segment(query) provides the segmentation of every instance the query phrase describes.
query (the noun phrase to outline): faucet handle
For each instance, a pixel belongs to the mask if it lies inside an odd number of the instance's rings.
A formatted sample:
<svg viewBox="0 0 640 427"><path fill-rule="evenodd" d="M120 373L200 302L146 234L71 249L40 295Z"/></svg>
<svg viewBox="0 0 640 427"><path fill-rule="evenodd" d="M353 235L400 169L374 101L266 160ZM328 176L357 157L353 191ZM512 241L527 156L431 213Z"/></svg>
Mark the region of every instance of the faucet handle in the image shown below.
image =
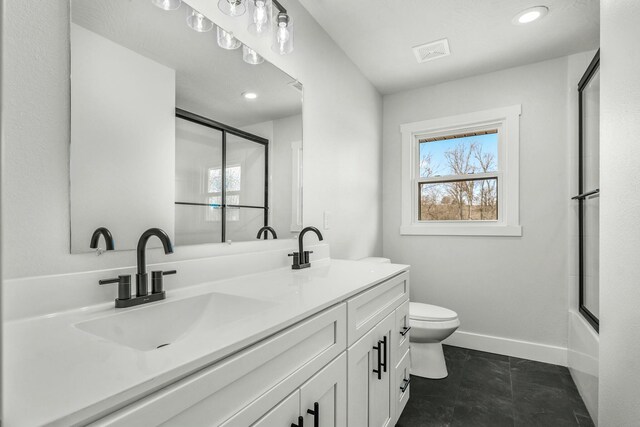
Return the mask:
<svg viewBox="0 0 640 427"><path fill-rule="evenodd" d="M120 275L116 278L99 280L99 285L118 283L118 300L127 300L131 298L131 275Z"/></svg>
<svg viewBox="0 0 640 427"><path fill-rule="evenodd" d="M304 251L303 264L307 264L310 263L310 259L309 255L314 252L312 251Z"/></svg>
<svg viewBox="0 0 640 427"><path fill-rule="evenodd" d="M287 255L294 258L293 259L292 268L296 269L295 268L295 267L300 265L301 263L301 254L298 252L294 252Z"/></svg>
<svg viewBox="0 0 640 427"><path fill-rule="evenodd" d="M152 271L152 276L151 280L152 286L152 294L163 293L163 276L176 274L178 272L175 270L171 270L167 271Z"/></svg>

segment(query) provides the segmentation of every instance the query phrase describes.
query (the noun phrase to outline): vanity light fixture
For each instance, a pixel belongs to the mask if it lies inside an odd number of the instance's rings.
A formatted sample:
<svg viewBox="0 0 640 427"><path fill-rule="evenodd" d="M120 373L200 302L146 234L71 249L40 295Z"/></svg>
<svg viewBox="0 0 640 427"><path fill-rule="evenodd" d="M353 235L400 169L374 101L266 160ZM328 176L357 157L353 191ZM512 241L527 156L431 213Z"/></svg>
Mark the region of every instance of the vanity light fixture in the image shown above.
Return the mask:
<svg viewBox="0 0 640 427"><path fill-rule="evenodd" d="M181 6L182 2L181 0L152 0L152 4L166 11L176 10L177 9Z"/></svg>
<svg viewBox="0 0 640 427"><path fill-rule="evenodd" d="M214 24L202 14L194 9L192 9L187 11L187 23L189 27L198 32L207 32L213 29Z"/></svg>
<svg viewBox="0 0 640 427"><path fill-rule="evenodd" d="M218 8L225 14L229 16L235 17L236 16L240 16L244 14L246 10L245 0L219 0L218 4Z"/></svg>
<svg viewBox="0 0 640 427"><path fill-rule="evenodd" d="M258 54L257 53L257 52L245 45L243 45L243 60L247 63L252 65L256 65L260 64L264 62L264 58Z"/></svg>
<svg viewBox="0 0 640 427"><path fill-rule="evenodd" d="M248 5L249 9L250 22L247 30L253 35L262 36L268 33L270 28L271 14L272 5L271 0L247 0L249 1Z"/></svg>
<svg viewBox="0 0 640 427"><path fill-rule="evenodd" d="M293 50L293 26L290 16L285 12L280 12L277 16L277 24L276 29L274 32L274 38L272 46L272 50L281 55L290 54Z"/></svg>
<svg viewBox="0 0 640 427"><path fill-rule="evenodd" d="M535 7L529 8L523 11L518 14L511 20L514 25L522 25L530 23L540 19L547 15L549 9L545 6L537 6Z"/></svg>
<svg viewBox="0 0 640 427"><path fill-rule="evenodd" d="M242 95L245 99L252 100L256 99L259 96L254 92L246 91L248 92L243 92Z"/></svg>
<svg viewBox="0 0 640 427"><path fill-rule="evenodd" d="M218 26L217 29L217 40L218 46L224 49L231 50L237 49L241 46L241 42L233 36L233 34L223 29Z"/></svg>

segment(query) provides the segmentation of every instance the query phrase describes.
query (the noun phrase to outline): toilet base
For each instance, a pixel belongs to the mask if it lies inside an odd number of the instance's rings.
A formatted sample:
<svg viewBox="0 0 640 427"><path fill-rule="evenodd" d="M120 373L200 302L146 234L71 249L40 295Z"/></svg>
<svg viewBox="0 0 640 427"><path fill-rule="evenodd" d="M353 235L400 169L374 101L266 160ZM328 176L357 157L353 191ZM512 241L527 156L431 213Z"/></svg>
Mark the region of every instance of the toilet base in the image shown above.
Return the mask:
<svg viewBox="0 0 640 427"><path fill-rule="evenodd" d="M448 373L444 356L442 342L430 343L420 343L410 342L411 352L411 374L417 376L432 379L442 379L447 377Z"/></svg>

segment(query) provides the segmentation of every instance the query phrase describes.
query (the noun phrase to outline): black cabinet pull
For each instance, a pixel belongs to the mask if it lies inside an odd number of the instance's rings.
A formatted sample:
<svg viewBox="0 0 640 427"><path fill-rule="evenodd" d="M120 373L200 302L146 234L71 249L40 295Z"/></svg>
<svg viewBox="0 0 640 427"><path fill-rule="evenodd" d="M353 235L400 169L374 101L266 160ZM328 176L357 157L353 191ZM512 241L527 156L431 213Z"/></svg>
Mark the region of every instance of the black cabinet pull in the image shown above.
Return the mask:
<svg viewBox="0 0 640 427"><path fill-rule="evenodd" d="M407 389L408 388L411 381L411 378L407 379L403 379L403 383L400 387L401 392L404 393Z"/></svg>
<svg viewBox="0 0 640 427"><path fill-rule="evenodd" d="M313 415L314 417L314 427L319 427L319 404L318 402L314 402L314 408L313 410L309 409L308 408L307 413Z"/></svg>
<svg viewBox="0 0 640 427"><path fill-rule="evenodd" d="M408 327L404 326L402 331L400 331L400 333L403 337L407 335L406 334L410 331L411 327L410 326Z"/></svg>
<svg viewBox="0 0 640 427"><path fill-rule="evenodd" d="M299 416L298 419L298 424L293 423L292 422L291 427L303 427L304 420L302 416Z"/></svg>
<svg viewBox="0 0 640 427"><path fill-rule="evenodd" d="M382 379L381 374L382 376L382 357L381 353L382 347L381 342L379 339L378 344L378 345L373 347L373 349L377 351L377 369L373 369L373 372L377 374L378 379L380 380Z"/></svg>
<svg viewBox="0 0 640 427"><path fill-rule="evenodd" d="M381 364L384 370L384 372L387 372L387 338L386 334L383 338L382 343L384 345L383 352L383 360L384 360Z"/></svg>

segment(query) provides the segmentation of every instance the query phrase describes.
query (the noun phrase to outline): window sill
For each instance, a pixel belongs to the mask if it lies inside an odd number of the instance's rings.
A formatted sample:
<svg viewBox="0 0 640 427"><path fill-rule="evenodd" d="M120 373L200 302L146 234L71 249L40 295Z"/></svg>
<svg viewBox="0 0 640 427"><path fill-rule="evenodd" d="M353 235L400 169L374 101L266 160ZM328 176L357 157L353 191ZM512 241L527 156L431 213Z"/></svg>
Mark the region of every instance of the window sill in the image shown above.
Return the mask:
<svg viewBox="0 0 640 427"><path fill-rule="evenodd" d="M518 225L513 225L463 224L414 224L410 225L404 225L400 227L400 235L422 235L445 236L509 236L518 237L522 236L522 227Z"/></svg>

